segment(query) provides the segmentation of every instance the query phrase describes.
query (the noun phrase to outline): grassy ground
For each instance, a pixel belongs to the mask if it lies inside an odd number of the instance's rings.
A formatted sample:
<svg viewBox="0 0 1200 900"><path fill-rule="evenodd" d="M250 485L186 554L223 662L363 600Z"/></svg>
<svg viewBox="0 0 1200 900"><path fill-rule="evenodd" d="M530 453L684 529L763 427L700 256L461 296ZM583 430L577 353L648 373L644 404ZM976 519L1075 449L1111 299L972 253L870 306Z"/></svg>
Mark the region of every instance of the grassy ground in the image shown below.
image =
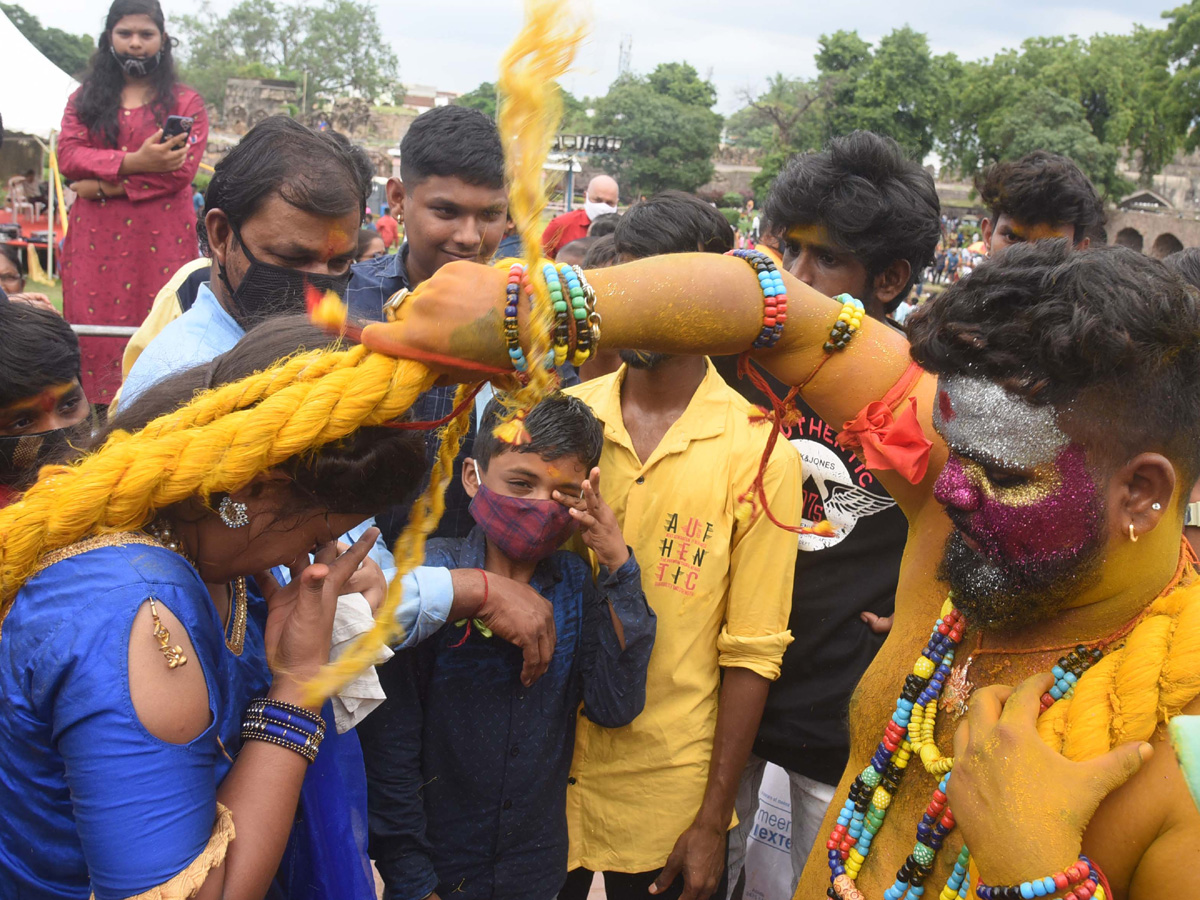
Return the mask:
<svg viewBox="0 0 1200 900"><path fill-rule="evenodd" d="M39 285L27 280L26 289L30 292L43 293L53 302L57 309L61 312L62 308L62 288L61 281L56 280L53 286Z"/></svg>

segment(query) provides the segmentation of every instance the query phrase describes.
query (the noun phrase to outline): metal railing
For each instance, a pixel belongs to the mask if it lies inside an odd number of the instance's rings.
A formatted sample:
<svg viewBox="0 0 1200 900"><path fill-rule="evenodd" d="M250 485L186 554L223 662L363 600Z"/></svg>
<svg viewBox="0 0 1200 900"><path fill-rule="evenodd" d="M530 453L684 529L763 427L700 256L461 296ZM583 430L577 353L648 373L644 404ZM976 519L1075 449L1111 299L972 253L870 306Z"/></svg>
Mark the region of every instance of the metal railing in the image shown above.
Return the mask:
<svg viewBox="0 0 1200 900"><path fill-rule="evenodd" d="M82 324L71 324L71 328L78 336L88 336L130 337L137 331L137 327L125 326L117 326Z"/></svg>

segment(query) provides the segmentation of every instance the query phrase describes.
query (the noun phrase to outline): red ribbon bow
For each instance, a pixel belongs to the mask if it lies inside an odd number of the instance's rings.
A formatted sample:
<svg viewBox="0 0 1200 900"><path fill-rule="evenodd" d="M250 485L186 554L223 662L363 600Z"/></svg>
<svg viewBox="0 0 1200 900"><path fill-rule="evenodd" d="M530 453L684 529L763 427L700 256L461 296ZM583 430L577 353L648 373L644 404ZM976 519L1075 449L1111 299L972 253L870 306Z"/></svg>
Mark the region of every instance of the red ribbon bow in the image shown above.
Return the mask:
<svg viewBox="0 0 1200 900"><path fill-rule="evenodd" d="M852 420L846 423L837 437L838 443L861 456L869 469L877 470L886 469L894 470L911 483L918 484L923 480L927 471L932 443L924 434L916 416L916 398L909 396L907 405L901 403L898 415L885 401L872 401Z"/></svg>

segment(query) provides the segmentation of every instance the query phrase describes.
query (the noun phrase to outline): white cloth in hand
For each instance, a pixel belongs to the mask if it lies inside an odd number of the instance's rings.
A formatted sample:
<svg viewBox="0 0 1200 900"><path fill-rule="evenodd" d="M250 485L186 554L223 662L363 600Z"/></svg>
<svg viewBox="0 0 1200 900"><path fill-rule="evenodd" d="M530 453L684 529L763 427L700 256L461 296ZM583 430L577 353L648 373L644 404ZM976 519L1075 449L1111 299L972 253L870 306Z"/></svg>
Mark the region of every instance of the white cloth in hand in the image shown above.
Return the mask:
<svg viewBox="0 0 1200 900"><path fill-rule="evenodd" d="M336 726L339 733L344 733L353 728L382 703L386 696L375 669L370 667L331 699ZM374 625L372 610L366 598L360 593L350 593L339 596L332 635L330 657L331 661L338 659L353 640L371 629ZM384 647L375 663L380 664L391 658L394 654L390 648Z"/></svg>

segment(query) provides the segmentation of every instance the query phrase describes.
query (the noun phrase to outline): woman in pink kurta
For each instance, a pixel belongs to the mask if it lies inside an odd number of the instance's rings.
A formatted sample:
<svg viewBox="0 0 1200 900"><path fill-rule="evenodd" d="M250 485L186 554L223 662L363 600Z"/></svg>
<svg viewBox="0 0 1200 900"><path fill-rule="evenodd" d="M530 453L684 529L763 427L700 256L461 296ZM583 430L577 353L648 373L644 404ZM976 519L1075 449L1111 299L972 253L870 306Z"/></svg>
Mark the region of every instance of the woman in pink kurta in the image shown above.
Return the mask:
<svg viewBox="0 0 1200 900"><path fill-rule="evenodd" d="M71 324L138 326L147 315L157 292L182 265L198 256L191 185L206 146L208 124L203 99L194 91L176 82L169 38L158 0L115 0L85 82L70 99L63 116L59 146L59 166L79 196L70 210L62 260L64 315ZM82 383L90 402L107 404L120 386L120 358L128 337L81 337ZM192 118L191 132L161 142L161 131L169 114Z"/></svg>

